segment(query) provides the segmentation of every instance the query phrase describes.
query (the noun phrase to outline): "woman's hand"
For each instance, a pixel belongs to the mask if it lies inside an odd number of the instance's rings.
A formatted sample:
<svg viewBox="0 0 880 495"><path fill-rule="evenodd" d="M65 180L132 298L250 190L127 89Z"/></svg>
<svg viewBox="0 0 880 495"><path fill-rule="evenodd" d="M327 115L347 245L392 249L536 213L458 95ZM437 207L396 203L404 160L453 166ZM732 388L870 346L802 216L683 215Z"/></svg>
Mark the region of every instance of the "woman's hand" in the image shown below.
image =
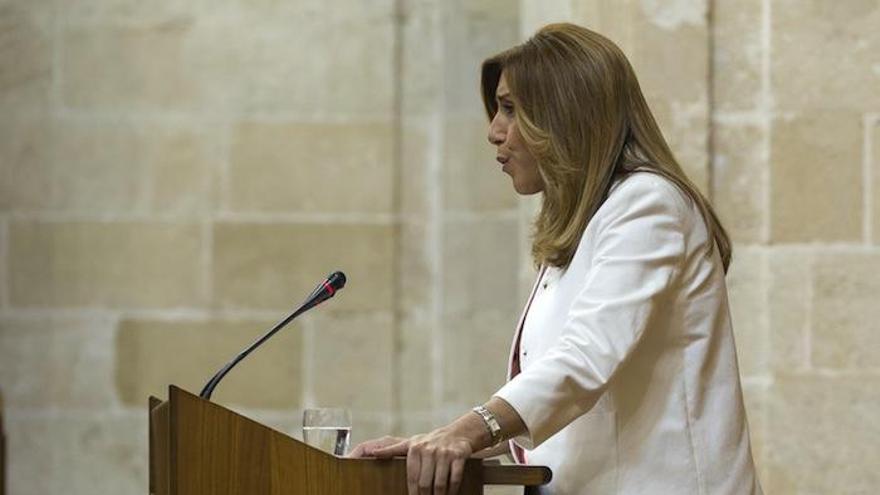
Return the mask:
<svg viewBox="0 0 880 495"><path fill-rule="evenodd" d="M377 449L381 449L407 440L406 438L387 436L385 436L380 438L366 441L359 444L348 454L348 457L353 458L375 457L374 453Z"/></svg>
<svg viewBox="0 0 880 495"><path fill-rule="evenodd" d="M409 495L457 495L462 480L465 461L472 455L473 447L468 437L455 431L453 427L444 427L423 435L417 435L386 447L374 450L373 455L382 458L405 455L407 459L407 482Z"/></svg>

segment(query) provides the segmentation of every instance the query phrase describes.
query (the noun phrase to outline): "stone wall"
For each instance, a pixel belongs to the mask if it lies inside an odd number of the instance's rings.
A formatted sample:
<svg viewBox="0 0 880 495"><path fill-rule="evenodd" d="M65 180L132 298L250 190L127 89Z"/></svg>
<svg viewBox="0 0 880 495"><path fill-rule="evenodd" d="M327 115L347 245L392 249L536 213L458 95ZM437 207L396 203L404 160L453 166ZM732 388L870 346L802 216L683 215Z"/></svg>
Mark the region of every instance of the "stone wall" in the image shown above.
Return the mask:
<svg viewBox="0 0 880 495"><path fill-rule="evenodd" d="M344 269L351 281L340 295L301 319L242 364L216 389L215 400L296 436L303 407L340 404L355 411L355 441L389 432L414 434L445 422L491 394L502 383L509 340L533 273L528 263L527 226L536 202L517 199L494 163L477 90L478 64L486 56L522 40L547 21L569 20L597 29L617 41L630 57L667 137L690 175L712 199L736 243L728 282L755 451L767 493L869 493L880 485L875 469L880 438L877 351L880 281L880 139L879 4L875 1L590 0L514 1L423 0L319 1L224 0L181 2L7 0L0 3L0 359L0 389L5 399L11 493L144 493L146 480L146 399L172 382L196 391L216 368L286 313L330 270Z"/></svg>

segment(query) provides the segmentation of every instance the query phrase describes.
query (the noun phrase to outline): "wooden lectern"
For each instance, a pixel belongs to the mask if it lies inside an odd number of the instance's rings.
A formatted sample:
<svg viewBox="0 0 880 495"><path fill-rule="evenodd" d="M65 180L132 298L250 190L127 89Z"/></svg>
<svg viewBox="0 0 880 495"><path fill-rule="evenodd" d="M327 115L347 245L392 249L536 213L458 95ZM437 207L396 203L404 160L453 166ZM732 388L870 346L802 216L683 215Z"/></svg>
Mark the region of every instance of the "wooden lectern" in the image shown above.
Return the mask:
<svg viewBox="0 0 880 495"><path fill-rule="evenodd" d="M171 385L167 402L150 397L149 414L149 493L156 495L281 495L403 495L407 494L405 459L397 458L388 460L340 458L323 452L216 404ZM551 474L549 468L536 466L508 466L485 464L479 459L471 459L466 464L460 495L483 494L483 485L522 485L528 494L537 486L549 482Z"/></svg>

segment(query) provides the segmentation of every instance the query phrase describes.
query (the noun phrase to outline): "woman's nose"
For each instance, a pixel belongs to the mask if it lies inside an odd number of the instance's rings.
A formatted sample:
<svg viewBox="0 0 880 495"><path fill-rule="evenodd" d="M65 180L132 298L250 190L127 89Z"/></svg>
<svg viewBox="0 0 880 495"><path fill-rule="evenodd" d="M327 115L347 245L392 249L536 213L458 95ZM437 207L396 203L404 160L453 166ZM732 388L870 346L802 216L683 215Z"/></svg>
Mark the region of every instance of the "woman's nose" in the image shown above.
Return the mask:
<svg viewBox="0 0 880 495"><path fill-rule="evenodd" d="M488 141L493 145L497 146L503 143L505 139L505 135L504 131L502 127L498 121L497 113L493 118L489 125L488 132Z"/></svg>

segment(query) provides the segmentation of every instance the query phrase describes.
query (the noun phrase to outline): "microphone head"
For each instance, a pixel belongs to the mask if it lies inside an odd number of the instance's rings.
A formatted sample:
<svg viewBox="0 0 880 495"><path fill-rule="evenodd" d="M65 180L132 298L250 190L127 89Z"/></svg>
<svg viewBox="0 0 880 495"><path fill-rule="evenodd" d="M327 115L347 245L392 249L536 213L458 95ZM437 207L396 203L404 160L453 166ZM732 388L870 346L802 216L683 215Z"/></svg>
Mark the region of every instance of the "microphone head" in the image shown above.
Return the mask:
<svg viewBox="0 0 880 495"><path fill-rule="evenodd" d="M344 273L340 271L337 271L328 276L327 280L330 286L333 287L334 291L338 290L344 287L346 283L346 277Z"/></svg>

